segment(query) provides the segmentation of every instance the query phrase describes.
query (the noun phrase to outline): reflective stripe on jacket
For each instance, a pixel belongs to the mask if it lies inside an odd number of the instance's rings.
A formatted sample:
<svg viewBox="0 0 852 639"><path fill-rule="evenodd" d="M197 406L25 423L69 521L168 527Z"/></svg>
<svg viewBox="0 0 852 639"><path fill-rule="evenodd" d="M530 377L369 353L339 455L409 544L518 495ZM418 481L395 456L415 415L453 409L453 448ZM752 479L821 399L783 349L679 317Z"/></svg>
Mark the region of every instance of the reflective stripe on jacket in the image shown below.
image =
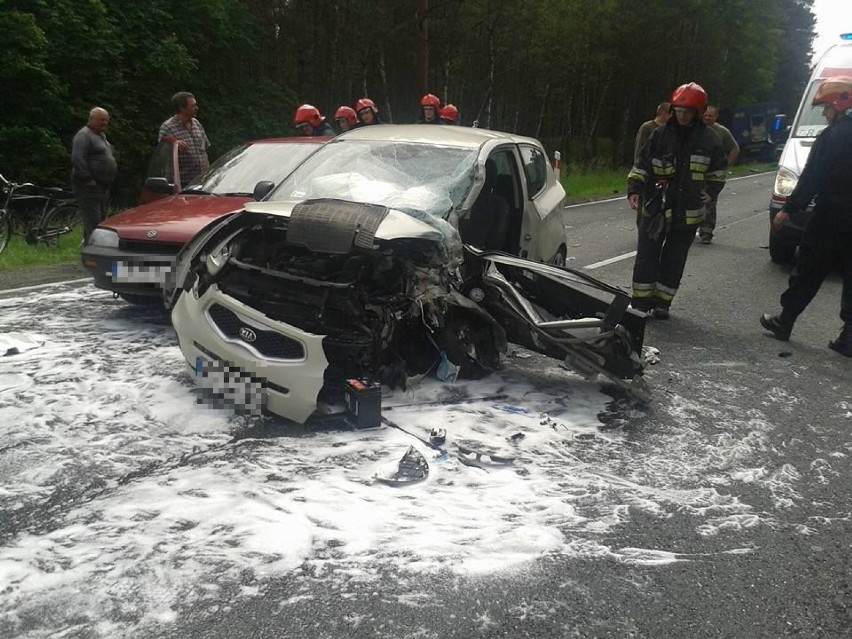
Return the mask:
<svg viewBox="0 0 852 639"><path fill-rule="evenodd" d="M678 226L699 224L703 221L705 205L702 199L703 190L715 201L724 186L726 177L727 162L719 136L698 120L688 127L680 126L674 117L666 125L655 130L628 176L628 195L638 194L640 198L640 213L649 218L661 213L670 215L672 224Z"/></svg>

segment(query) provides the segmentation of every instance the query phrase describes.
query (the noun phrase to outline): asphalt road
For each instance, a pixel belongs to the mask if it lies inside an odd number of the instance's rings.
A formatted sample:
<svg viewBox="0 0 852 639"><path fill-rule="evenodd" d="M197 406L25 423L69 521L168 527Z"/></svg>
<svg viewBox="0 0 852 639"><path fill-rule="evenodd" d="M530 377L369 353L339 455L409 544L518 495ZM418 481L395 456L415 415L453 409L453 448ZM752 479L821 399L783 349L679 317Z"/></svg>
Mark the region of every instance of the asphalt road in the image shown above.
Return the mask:
<svg viewBox="0 0 852 639"><path fill-rule="evenodd" d="M255 548L240 569L198 570L197 587L174 576L188 558L175 552L161 568L162 615L138 605L152 584L140 577L151 556L142 556L117 577L109 566L122 560L113 542L94 542L82 561L94 564L91 580L106 579L117 603L93 611L84 598L24 605L14 569L0 561L0 577L14 584L0 590L0 633L5 636L238 638L279 637L732 637L852 637L852 362L825 348L839 330L840 281L829 280L799 322L790 343L780 343L763 333L757 321L761 312L774 311L786 281L786 270L770 263L766 247L771 174L730 181L721 198L715 243L693 247L670 321L650 323L645 342L659 349L662 360L646 373L656 398L648 408L615 401L596 414L596 395L585 382L560 377L550 362L537 357L513 357L512 366L532 396L540 392L542 415L563 416L573 436L556 442L528 436L528 456L515 466L518 477L535 479L527 504L519 501L514 483L451 473L448 481L383 499L408 500L429 506L387 525L400 529L388 552L371 555L371 561L354 561L351 545L330 539L323 549L315 543L303 561L264 573L271 560ZM270 432L206 462L191 458L190 435L173 436L169 436L162 449L146 449L139 439L119 442L134 454L121 457L123 475L85 486L91 509L74 520L55 492L40 501L0 491L4 552L24 566L30 553L60 551L86 540L86 531L118 509L106 499L151 475L166 473L161 483L180 482L179 471L206 472L203 488L209 492L246 458L262 466L267 485L275 473L262 463ZM569 266L584 269L607 282L629 288L635 228L623 199L566 208L564 220L570 231ZM146 382L166 377L175 355L166 321L152 315L133 316L117 302L98 295L84 313L93 326L111 328L103 355L81 353L83 368L124 370L123 359L110 360L123 343L133 343L132 355L152 369ZM430 542L418 526L467 530L442 548L447 563L426 552ZM74 291L55 298L42 290L42 312L53 308L58 326L79 301ZM487 509L465 504L470 517L425 493L443 491L460 499L470 489ZM476 569L457 569L465 542L495 553ZM119 535L138 536L140 519L153 518L151 505L114 525ZM188 420L192 409L182 405L168 413L146 409L157 425ZM131 407L114 415L89 410L88 417L150 428L134 418ZM520 552L534 546L523 561L510 561L500 539L504 525ZM0 449L0 480L20 473L8 448ZM228 438L199 428L191 434L227 451ZM316 453L325 466L339 436L331 433ZM92 440L93 446L119 449L117 431ZM476 523L493 511L495 536L490 539ZM72 561L65 558L41 577L48 583ZM240 490L248 498L256 491L246 470ZM181 394L180 379L159 387L159 392ZM310 448L303 468L287 479L296 491L296 474L310 473ZM103 456L88 466L94 473L117 458ZM584 409L591 412L595 423L576 430ZM155 459L185 453L165 470ZM0 417L14 417L14 405L0 402ZM533 527L513 525L538 510ZM484 429L494 426L492 413L479 414ZM33 528L25 518L43 516L46 525ZM541 541L555 529L560 535L554 544ZM179 538L189 524L163 533ZM295 442L287 444L289 455L301 455ZM88 379L82 372L71 384L84 385ZM270 529L272 538L289 533Z"/></svg>

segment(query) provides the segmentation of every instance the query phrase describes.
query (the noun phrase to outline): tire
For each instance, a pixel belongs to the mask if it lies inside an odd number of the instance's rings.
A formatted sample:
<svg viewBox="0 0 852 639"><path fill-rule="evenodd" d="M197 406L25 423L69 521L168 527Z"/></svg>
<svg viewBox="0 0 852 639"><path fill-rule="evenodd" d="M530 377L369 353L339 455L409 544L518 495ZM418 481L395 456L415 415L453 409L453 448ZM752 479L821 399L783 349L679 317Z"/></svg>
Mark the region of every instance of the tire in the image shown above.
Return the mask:
<svg viewBox="0 0 852 639"><path fill-rule="evenodd" d="M11 221L10 217L5 209L1 209L0 212L0 253L2 253L7 247L11 237L12 231Z"/></svg>
<svg viewBox="0 0 852 639"><path fill-rule="evenodd" d="M79 210L76 204L70 203L65 203L55 207L46 212L40 223L38 230L39 238L43 240L45 244L51 247L58 247L59 240L59 236L74 229L80 222L80 217Z"/></svg>
<svg viewBox="0 0 852 639"><path fill-rule="evenodd" d="M773 262L783 264L789 264L794 261L797 247L796 243L787 240L780 234L771 230L769 240L769 247L770 257Z"/></svg>

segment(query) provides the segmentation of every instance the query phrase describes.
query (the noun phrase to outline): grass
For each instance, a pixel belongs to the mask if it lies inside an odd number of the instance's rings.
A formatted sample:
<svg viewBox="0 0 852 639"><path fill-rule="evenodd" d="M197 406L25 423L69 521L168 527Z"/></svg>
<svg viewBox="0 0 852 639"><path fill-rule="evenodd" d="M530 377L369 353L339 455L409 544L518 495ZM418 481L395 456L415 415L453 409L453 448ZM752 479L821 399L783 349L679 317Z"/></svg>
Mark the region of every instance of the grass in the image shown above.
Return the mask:
<svg viewBox="0 0 852 639"><path fill-rule="evenodd" d="M7 271L35 266L74 262L80 261L80 247L82 236L82 227L79 225L69 233L58 238L58 246L54 248L47 246L43 243L33 246L28 245L20 235L13 235L6 249L0 255L0 271Z"/></svg>
<svg viewBox="0 0 852 639"><path fill-rule="evenodd" d="M567 193L569 201L574 203L614 196L626 196L626 187L628 168L616 169L608 169L596 168L592 170L587 170L573 165L562 171L561 181ZM730 169L728 177L735 177L757 173L773 171L777 168L777 162L749 162L741 164L737 164Z"/></svg>

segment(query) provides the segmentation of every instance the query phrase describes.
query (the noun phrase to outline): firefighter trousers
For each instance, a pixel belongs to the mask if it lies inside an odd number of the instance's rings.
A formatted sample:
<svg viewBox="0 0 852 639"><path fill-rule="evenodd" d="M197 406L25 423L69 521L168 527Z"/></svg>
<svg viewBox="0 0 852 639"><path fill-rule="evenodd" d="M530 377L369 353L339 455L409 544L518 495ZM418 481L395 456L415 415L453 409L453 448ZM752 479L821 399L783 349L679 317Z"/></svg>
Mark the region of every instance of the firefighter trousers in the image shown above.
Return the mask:
<svg viewBox="0 0 852 639"><path fill-rule="evenodd" d="M839 230L829 216L816 212L806 228L801 242L797 263L790 274L788 288L781 296L782 316L791 323L803 312L819 290L825 278L835 268L839 266L843 282L840 317L844 322L852 323L852 230Z"/></svg>
<svg viewBox="0 0 852 639"><path fill-rule="evenodd" d="M638 233L637 254L634 262L632 307L642 310L649 310L656 307L669 307L677 291L682 278L689 251L695 238L696 226L691 225L661 232L656 238L650 237L645 220L639 223Z"/></svg>

